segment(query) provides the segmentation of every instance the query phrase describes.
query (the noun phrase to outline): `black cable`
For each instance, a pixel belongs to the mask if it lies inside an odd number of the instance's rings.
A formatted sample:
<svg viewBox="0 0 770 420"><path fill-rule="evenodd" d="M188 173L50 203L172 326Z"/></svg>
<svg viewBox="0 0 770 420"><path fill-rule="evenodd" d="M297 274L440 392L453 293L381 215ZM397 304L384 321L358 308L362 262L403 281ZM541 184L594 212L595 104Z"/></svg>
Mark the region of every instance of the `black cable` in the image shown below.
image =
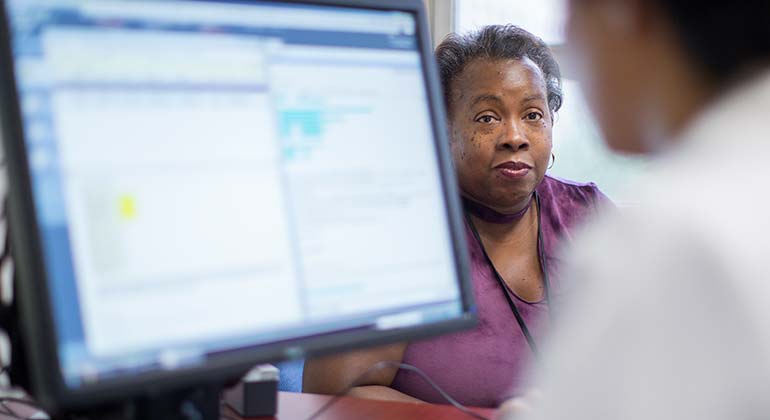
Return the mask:
<svg viewBox="0 0 770 420"><path fill-rule="evenodd" d="M471 417L481 420L491 420L472 411L454 399L420 369L415 366L409 364L391 361L382 361L373 365L369 368L340 393L336 395L320 408L305 420L314 420L327 410L355 387L361 385L361 381L370 374L378 370L388 367L393 367L414 372L424 380L448 402L457 409Z"/></svg>
<svg viewBox="0 0 770 420"><path fill-rule="evenodd" d="M239 417L235 417L225 413L224 410L228 408L228 405L226 401L222 399L220 399L220 418L223 420L243 420Z"/></svg>
<svg viewBox="0 0 770 420"><path fill-rule="evenodd" d="M519 310L513 301L510 290L506 285L505 281L495 266L488 254L481 238L469 214L466 213L466 220L481 250L486 261L490 267L512 312L523 335L536 359L540 360L540 353L537 344ZM551 308L550 285L550 281L545 259L544 246L541 218L541 206L539 194L535 191L534 196L538 213L537 218L537 237L538 257L543 275L543 282L545 294L545 301Z"/></svg>
<svg viewBox="0 0 770 420"><path fill-rule="evenodd" d="M12 418L16 420L29 420L33 418L32 416L36 415L38 413L35 413L31 416L19 416L16 411L11 409L6 403L10 403L21 404L31 408L35 409L39 412L43 411L41 407L33 401L27 399L8 397L0 397L0 405L8 412L3 414Z"/></svg>
<svg viewBox="0 0 770 420"><path fill-rule="evenodd" d="M504 280L487 253L486 249L474 224L469 216L467 216L467 221L475 238L479 244L486 262L488 263L497 281L515 319L532 352L536 358L539 357L539 351L536 343L526 323L512 299L506 285Z"/></svg>
<svg viewBox="0 0 770 420"><path fill-rule="evenodd" d="M11 413L3 413L4 415L9 416L16 420L34 420L37 414L42 413L50 418L43 408L37 403L31 399L10 397L0 397L0 406L4 407ZM20 416L13 410L8 407L6 403L12 403L24 405L37 411L30 416L24 417ZM83 420L72 416L67 416L66 420Z"/></svg>
<svg viewBox="0 0 770 420"><path fill-rule="evenodd" d="M536 202L536 206L538 213L537 230L538 228L538 242L539 260L543 276L543 282L545 294L545 301L548 305L550 318L553 318L553 307L554 305L551 299L550 280L548 270L548 268L545 257L545 248L542 224L541 203L539 194L535 191L534 195Z"/></svg>
<svg viewBox="0 0 770 420"><path fill-rule="evenodd" d="M0 405L3 409L4 410L2 413L3 415L8 416L15 418L19 418L20 417L12 408L7 405L5 401L0 400Z"/></svg>

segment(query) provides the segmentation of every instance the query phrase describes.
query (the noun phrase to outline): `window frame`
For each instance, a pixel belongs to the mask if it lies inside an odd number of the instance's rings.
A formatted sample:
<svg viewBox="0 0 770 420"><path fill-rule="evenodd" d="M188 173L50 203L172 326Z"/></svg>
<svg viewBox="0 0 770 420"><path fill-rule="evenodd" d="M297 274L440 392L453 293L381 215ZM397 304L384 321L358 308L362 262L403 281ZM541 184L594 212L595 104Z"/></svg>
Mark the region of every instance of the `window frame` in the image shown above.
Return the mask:
<svg viewBox="0 0 770 420"><path fill-rule="evenodd" d="M434 48L443 40L446 35L455 31L456 28L455 13L456 0L424 0L426 6L430 27L432 42Z"/></svg>

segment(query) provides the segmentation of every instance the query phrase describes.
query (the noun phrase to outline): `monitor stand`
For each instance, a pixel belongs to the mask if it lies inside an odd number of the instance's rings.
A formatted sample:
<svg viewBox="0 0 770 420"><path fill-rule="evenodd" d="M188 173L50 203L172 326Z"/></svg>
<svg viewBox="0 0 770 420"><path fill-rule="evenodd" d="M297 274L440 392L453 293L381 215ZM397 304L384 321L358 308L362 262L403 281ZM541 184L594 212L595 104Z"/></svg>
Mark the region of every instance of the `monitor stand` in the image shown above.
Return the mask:
<svg viewBox="0 0 770 420"><path fill-rule="evenodd" d="M221 394L223 390L221 386L203 386L173 394L164 395L157 398L140 400L135 406L137 410L133 420L148 419L193 420L220 420Z"/></svg>
<svg viewBox="0 0 770 420"><path fill-rule="evenodd" d="M220 420L220 409L223 405L221 401L222 386L206 385L194 388L162 394L151 397L143 397L117 404L77 413L69 413L61 418L68 419L74 414L78 418L92 420L145 420L152 419L175 420Z"/></svg>

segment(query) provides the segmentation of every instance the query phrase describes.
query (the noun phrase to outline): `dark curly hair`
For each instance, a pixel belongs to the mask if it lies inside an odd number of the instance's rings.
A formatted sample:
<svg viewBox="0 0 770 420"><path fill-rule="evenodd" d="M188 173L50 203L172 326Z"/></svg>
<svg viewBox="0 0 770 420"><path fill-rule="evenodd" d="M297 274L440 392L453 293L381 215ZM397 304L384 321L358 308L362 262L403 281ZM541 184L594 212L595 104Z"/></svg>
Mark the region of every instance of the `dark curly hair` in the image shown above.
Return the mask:
<svg viewBox="0 0 770 420"><path fill-rule="evenodd" d="M552 52L542 39L515 25L491 25L466 34L449 34L434 51L439 67L446 109L451 110L452 94L451 87L453 82L468 64L478 59L522 59L526 57L533 61L542 71L547 87L547 99L550 112L555 113L561 108L563 97L560 68Z"/></svg>

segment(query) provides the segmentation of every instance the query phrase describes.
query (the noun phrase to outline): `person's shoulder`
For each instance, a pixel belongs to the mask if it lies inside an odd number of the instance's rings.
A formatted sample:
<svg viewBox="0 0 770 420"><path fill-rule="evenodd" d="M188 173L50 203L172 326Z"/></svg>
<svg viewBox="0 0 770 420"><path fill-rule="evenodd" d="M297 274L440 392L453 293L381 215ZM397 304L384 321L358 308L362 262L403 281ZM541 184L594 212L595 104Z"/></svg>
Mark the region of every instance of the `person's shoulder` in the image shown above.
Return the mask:
<svg viewBox="0 0 770 420"><path fill-rule="evenodd" d="M557 177L550 175L546 175L537 189L538 193L545 199L552 202L558 206L576 206L585 207L595 210L612 204L608 197L603 193L595 183L591 182L577 182Z"/></svg>

